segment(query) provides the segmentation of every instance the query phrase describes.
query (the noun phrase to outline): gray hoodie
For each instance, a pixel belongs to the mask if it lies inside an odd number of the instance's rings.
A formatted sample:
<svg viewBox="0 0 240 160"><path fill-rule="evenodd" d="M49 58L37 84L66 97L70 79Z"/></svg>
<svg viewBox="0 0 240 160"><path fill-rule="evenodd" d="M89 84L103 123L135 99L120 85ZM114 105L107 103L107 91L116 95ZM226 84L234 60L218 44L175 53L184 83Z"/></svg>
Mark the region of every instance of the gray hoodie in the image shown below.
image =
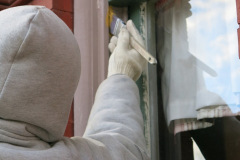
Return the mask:
<svg viewBox="0 0 240 160"><path fill-rule="evenodd" d="M138 89L134 81L124 75L114 75L105 80L100 86L96 94L95 102L91 113L86 131L83 137L74 137L70 139L63 136L66 126L72 100L80 75L80 52L76 41L73 35L66 25L50 10L41 6L22 6L5 10L0 12L0 87L1 91L0 98L0 160L93 160L135 160L148 159L143 133L143 122L142 115L139 108L139 100Z"/></svg>

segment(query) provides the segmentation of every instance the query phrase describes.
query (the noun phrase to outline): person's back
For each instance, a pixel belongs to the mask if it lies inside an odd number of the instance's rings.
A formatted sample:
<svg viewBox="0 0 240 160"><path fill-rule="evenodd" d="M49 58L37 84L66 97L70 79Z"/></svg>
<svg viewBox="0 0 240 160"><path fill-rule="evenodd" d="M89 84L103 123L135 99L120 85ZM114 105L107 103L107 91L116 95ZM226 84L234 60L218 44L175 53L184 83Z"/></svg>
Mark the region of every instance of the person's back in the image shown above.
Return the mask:
<svg viewBox="0 0 240 160"><path fill-rule="evenodd" d="M66 126L73 96L78 83L80 71L80 52L76 41L73 35L66 25L50 10L41 6L23 6L9 9L0 12L0 88L1 92L0 99L0 159L9 160L47 159L52 160L73 160L102 159L106 160L115 159L121 160L126 159L136 160L143 159L148 159L143 135L143 122L141 113L139 107L139 98L137 86L132 79L125 75L121 74L117 74L109 77L99 87L86 131L83 137L74 137L70 139L62 136Z"/></svg>

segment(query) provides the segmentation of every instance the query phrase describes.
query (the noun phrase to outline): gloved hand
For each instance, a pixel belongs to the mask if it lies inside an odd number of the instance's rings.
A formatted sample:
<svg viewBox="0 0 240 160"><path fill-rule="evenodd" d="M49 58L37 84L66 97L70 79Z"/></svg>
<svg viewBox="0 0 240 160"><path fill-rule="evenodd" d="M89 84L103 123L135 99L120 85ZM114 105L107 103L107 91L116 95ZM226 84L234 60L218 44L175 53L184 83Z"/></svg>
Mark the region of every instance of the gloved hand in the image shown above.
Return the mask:
<svg viewBox="0 0 240 160"><path fill-rule="evenodd" d="M130 36L134 37L142 46L144 46L144 42L141 36L131 20L129 20L126 25L126 28L122 28L121 32L119 33L118 38L114 36L114 37L111 38L109 45L109 49L112 54L110 57L109 61L108 72L108 77L115 74L123 74L128 76L134 80L135 82L140 77L142 72L146 68L147 62L130 44Z"/></svg>

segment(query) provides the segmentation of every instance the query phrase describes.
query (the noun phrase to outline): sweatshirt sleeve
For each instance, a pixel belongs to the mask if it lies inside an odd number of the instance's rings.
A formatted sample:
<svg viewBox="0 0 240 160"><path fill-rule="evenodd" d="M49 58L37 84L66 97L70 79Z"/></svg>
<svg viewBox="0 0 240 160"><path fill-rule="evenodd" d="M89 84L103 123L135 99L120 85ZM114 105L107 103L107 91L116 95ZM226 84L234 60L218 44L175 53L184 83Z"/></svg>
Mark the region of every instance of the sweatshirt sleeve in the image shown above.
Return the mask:
<svg viewBox="0 0 240 160"><path fill-rule="evenodd" d="M143 132L143 121L142 114L140 110L140 106L139 93L138 88L133 80L128 77L124 75L113 75L105 80L99 87L95 97L95 101L90 115L87 127L85 133L83 137L87 139L99 142L106 147L108 151L111 158L115 160L145 160L149 159L149 158L146 152L146 147L145 140Z"/></svg>

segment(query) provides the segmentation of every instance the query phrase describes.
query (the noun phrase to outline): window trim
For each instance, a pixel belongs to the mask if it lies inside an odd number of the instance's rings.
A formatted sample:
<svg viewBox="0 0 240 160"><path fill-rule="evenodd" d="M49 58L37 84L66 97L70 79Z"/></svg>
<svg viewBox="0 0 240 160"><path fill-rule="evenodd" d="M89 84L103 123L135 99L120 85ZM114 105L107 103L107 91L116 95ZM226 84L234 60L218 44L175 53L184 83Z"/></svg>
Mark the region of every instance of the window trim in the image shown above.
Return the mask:
<svg viewBox="0 0 240 160"><path fill-rule="evenodd" d="M108 46L109 37L108 29L105 23L105 19L107 11L108 5L107 1L95 0L74 0L74 33L79 45L81 54L81 75L78 87L75 93L74 104L74 136L83 136L87 123L90 112L93 104L96 91L100 83L106 78L109 55L107 46Z"/></svg>

